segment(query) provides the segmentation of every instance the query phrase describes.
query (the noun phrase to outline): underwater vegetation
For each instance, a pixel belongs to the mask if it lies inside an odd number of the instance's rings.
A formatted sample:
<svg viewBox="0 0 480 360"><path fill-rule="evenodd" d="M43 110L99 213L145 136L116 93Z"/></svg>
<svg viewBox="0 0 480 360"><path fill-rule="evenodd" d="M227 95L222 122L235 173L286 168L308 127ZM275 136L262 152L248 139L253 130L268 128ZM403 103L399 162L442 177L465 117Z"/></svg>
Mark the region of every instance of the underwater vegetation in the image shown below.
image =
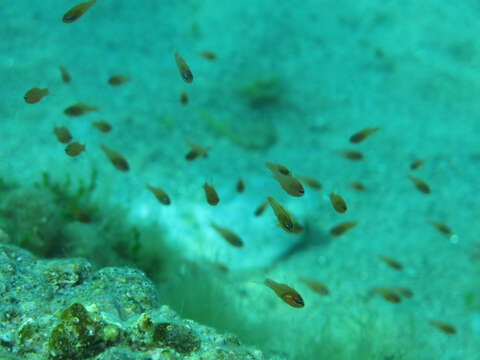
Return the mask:
<svg viewBox="0 0 480 360"><path fill-rule="evenodd" d="M19 246L43 258L84 256L98 267L123 264L138 267L153 277L158 276L167 268L166 264L176 262L178 257L163 241L162 229L157 225L139 227L131 225L126 220L127 210L109 204L107 200L95 195L97 172L93 170L88 181L77 179L73 180L67 175L62 182L52 180L48 173L43 173L40 181L28 186L3 183L0 189L2 196L0 203L0 227L5 235L2 242Z"/></svg>

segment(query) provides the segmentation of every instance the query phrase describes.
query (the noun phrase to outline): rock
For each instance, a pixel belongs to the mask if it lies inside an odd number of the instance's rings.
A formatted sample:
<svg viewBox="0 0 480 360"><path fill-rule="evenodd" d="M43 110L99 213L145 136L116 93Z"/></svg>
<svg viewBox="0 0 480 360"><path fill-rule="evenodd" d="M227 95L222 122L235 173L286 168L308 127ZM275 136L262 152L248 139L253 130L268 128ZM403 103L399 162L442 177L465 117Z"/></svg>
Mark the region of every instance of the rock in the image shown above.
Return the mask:
<svg viewBox="0 0 480 360"><path fill-rule="evenodd" d="M93 272L90 263L83 259L39 260L26 251L11 245L0 244L0 277L2 281L0 311L1 322L0 335L0 358L5 359L28 359L71 360L92 359L105 360L190 359L271 360L259 350L242 345L236 336L228 334L224 335L190 320L183 319L167 306L160 304L156 288L141 271L129 268L104 268ZM283 360L277 356L274 360Z"/></svg>

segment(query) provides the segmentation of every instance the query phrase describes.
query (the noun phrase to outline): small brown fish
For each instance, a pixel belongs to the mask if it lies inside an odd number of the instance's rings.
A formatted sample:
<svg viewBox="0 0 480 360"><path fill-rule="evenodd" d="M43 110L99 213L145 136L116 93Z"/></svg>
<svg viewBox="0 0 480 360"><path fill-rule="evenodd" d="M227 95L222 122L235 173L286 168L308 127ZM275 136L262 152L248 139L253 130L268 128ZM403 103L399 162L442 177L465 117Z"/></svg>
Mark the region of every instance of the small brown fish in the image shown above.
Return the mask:
<svg viewBox="0 0 480 360"><path fill-rule="evenodd" d="M264 282L265 285L273 290L276 294L279 297L286 303L295 308L300 308L304 307L304 302L302 298L298 292L292 288L285 284L279 283L267 278Z"/></svg>
<svg viewBox="0 0 480 360"><path fill-rule="evenodd" d="M96 0L92 0L86 2L80 3L73 7L64 14L63 19L62 19L64 23L71 23L78 19L79 18L91 7L96 3Z"/></svg>
<svg viewBox="0 0 480 360"><path fill-rule="evenodd" d="M273 174L278 173L279 173L286 176L291 175L291 173L288 168L280 164L270 163L271 162L266 162L265 164L266 166Z"/></svg>
<svg viewBox="0 0 480 360"><path fill-rule="evenodd" d="M350 143L359 143L366 139L366 138L380 129L379 127L376 127L372 128L366 128L354 134L350 137Z"/></svg>
<svg viewBox="0 0 480 360"><path fill-rule="evenodd" d="M365 191L365 188L363 184L359 182L356 181L348 183L350 184L347 185L352 189L359 192Z"/></svg>
<svg viewBox="0 0 480 360"><path fill-rule="evenodd" d="M337 237L342 235L344 234L351 229L356 226L356 222L346 221L348 222L343 222L335 226L330 229L330 235L333 236Z"/></svg>
<svg viewBox="0 0 480 360"><path fill-rule="evenodd" d="M207 60L212 61L216 59L216 55L212 52L207 50L202 51L198 52L199 55L203 57L203 58Z"/></svg>
<svg viewBox="0 0 480 360"><path fill-rule="evenodd" d="M347 209L347 206L344 200L340 195L332 193L330 193L329 198L330 196L331 203L333 208L339 213L345 213Z"/></svg>
<svg viewBox="0 0 480 360"><path fill-rule="evenodd" d="M57 140L61 143L66 144L70 142L72 138L72 136L70 132L65 126L57 127L55 125L53 132L57 138Z"/></svg>
<svg viewBox="0 0 480 360"><path fill-rule="evenodd" d="M92 125L94 127L98 130L103 133L107 133L111 131L112 128L110 124L102 120L98 120L100 121L93 122Z"/></svg>
<svg viewBox="0 0 480 360"><path fill-rule="evenodd" d="M170 199L168 195L160 188L151 186L147 184L146 187L146 188L152 192L152 193L157 199L161 204L166 205L170 205Z"/></svg>
<svg viewBox="0 0 480 360"><path fill-rule="evenodd" d="M352 150L339 150L341 151L337 151L336 154L346 159L353 161L359 161L363 159L364 157L362 153L358 151Z"/></svg>
<svg viewBox="0 0 480 360"><path fill-rule="evenodd" d="M379 254L377 254L377 258L393 269L399 271L401 271L403 268L402 264L390 257Z"/></svg>
<svg viewBox="0 0 480 360"><path fill-rule="evenodd" d="M262 215L265 210L267 205L268 205L268 201L264 201L258 206L254 213L255 216L259 216Z"/></svg>
<svg viewBox="0 0 480 360"><path fill-rule="evenodd" d="M305 191L302 185L295 177L291 176L283 175L279 173L278 173L274 175L274 177L283 189L290 195L296 197L300 197L304 195Z"/></svg>
<svg viewBox="0 0 480 360"><path fill-rule="evenodd" d="M303 278L303 277L299 279L306 284L310 289L322 296L328 296L330 293L329 289L322 283L319 281L315 279L307 278Z"/></svg>
<svg viewBox="0 0 480 360"><path fill-rule="evenodd" d="M131 80L131 77L125 76L120 74L116 74L111 76L110 77L108 80L108 84L110 84L112 86L118 86L122 85Z"/></svg>
<svg viewBox="0 0 480 360"><path fill-rule="evenodd" d="M213 186L209 185L206 181L203 186L205 193L206 199L208 203L209 204L213 206L217 205L219 201L219 198L217 193Z"/></svg>
<svg viewBox="0 0 480 360"><path fill-rule="evenodd" d="M34 87L26 92L24 96L25 103L32 104L39 102L43 97L48 95L50 91L46 88L40 89L42 88Z"/></svg>
<svg viewBox="0 0 480 360"><path fill-rule="evenodd" d="M413 161L412 162L410 166L410 169L413 170L417 169L423 165L424 163L424 161L420 159L417 159Z"/></svg>
<svg viewBox="0 0 480 360"><path fill-rule="evenodd" d="M193 75L190 69L184 59L176 52L174 54L175 60L181 76L183 80L187 83L192 83L193 79Z"/></svg>
<svg viewBox="0 0 480 360"><path fill-rule="evenodd" d="M230 244L235 247L243 247L243 242L240 238L240 237L228 229L220 226L216 224L213 222L211 222L211 226Z"/></svg>
<svg viewBox="0 0 480 360"><path fill-rule="evenodd" d="M414 295L412 291L408 288L406 287L399 286L392 288L396 293L403 297L408 298L412 298Z"/></svg>
<svg viewBox="0 0 480 360"><path fill-rule="evenodd" d="M298 177L305 185L314 190L321 190L322 188L322 184L315 179L311 177L305 176L298 176Z"/></svg>
<svg viewBox="0 0 480 360"><path fill-rule="evenodd" d="M448 335L452 335L456 334L457 331L456 330L452 325L445 322L434 320L429 320L429 324L433 326L438 329L444 333Z"/></svg>
<svg viewBox="0 0 480 360"><path fill-rule="evenodd" d="M205 159L208 155L208 151L212 148L210 147L203 147L192 142L187 141L187 145L190 147L190 151L186 154L185 159L188 161L192 161L200 157L204 157Z"/></svg>
<svg viewBox="0 0 480 360"><path fill-rule="evenodd" d="M180 103L182 106L186 106L188 103L188 93L187 95L186 91L182 91L182 93L180 95Z"/></svg>
<svg viewBox="0 0 480 360"><path fill-rule="evenodd" d="M91 106L86 104L80 103L76 104L75 104L68 107L64 110L64 114L70 117L76 117L81 116L88 113L89 112L97 111L100 109L96 106Z"/></svg>
<svg viewBox="0 0 480 360"><path fill-rule="evenodd" d="M59 68L62 80L65 83L69 83L71 80L71 78L67 70L64 66L59 66Z"/></svg>
<svg viewBox="0 0 480 360"><path fill-rule="evenodd" d="M429 221L430 224L438 230L438 231L447 236L451 236L453 233L450 228L446 225L440 222L434 221Z"/></svg>
<svg viewBox="0 0 480 360"><path fill-rule="evenodd" d="M302 232L304 228L303 227L303 226L294 219L293 220L293 226L292 233L294 234L298 234Z"/></svg>
<svg viewBox="0 0 480 360"><path fill-rule="evenodd" d="M86 209L74 207L69 210L71 216L74 220L84 224L89 224L93 222L93 218L90 211Z"/></svg>
<svg viewBox="0 0 480 360"><path fill-rule="evenodd" d="M75 142L70 143L66 146L65 150L66 154L72 157L75 157L82 153L84 150L85 152L85 145L79 143L75 141Z"/></svg>
<svg viewBox="0 0 480 360"><path fill-rule="evenodd" d="M243 181L240 177L237 181L236 186L236 192L239 193L243 193L245 189L245 186Z"/></svg>
<svg viewBox="0 0 480 360"><path fill-rule="evenodd" d="M429 194L430 192L430 188L428 184L423 180L419 178L413 177L413 176L409 174L408 176L409 178L417 189L419 191L425 194Z"/></svg>
<svg viewBox="0 0 480 360"><path fill-rule="evenodd" d="M285 167L281 167L275 166L279 164L272 164L267 162L266 165L272 173L274 178L288 194L297 197L303 196L305 192L303 187L301 183L297 179L290 175L290 172ZM288 172L288 175L284 174Z"/></svg>
<svg viewBox="0 0 480 360"><path fill-rule="evenodd" d="M109 160L114 166L117 170L124 172L127 172L129 169L129 165L127 161L121 154L116 151L109 148L102 144L101 148Z"/></svg>
<svg viewBox="0 0 480 360"><path fill-rule="evenodd" d="M214 266L216 270L218 270L220 272L225 274L229 272L229 270L228 266L222 263L221 263L215 262L217 263L213 263Z"/></svg>
<svg viewBox="0 0 480 360"><path fill-rule="evenodd" d="M375 287L371 289L374 293L375 293L383 298L387 301L396 304L401 303L402 300L398 293L393 289L389 288L381 287Z"/></svg>
<svg viewBox="0 0 480 360"><path fill-rule="evenodd" d="M267 199L275 214L281 227L287 232L292 233L294 233L294 221L290 215L274 198L269 196Z"/></svg>

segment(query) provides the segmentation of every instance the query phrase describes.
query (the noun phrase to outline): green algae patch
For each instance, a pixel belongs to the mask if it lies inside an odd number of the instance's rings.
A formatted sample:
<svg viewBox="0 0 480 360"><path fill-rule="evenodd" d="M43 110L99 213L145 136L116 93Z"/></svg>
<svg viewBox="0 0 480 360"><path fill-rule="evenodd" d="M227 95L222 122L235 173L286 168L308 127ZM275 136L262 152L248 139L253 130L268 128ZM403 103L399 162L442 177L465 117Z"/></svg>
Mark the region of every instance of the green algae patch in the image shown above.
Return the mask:
<svg viewBox="0 0 480 360"><path fill-rule="evenodd" d="M94 320L90 317L86 309L80 303L73 303L70 307L63 311L60 317L60 323L53 328L48 341L49 353L49 359L56 360L63 360L69 359L73 360L82 359L97 355L105 350L106 345L104 338L104 331L102 323Z"/></svg>

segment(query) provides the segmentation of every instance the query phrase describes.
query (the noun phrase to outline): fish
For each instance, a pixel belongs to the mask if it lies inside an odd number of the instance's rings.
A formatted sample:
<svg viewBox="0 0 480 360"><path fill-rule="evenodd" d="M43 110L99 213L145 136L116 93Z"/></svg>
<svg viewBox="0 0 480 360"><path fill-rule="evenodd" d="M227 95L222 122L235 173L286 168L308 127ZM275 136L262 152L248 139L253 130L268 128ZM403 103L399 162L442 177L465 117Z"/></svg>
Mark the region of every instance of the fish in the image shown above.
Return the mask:
<svg viewBox="0 0 480 360"><path fill-rule="evenodd" d="M85 151L85 145L79 143L75 141L75 142L70 143L66 146L65 150L66 154L72 157L75 157L79 155L83 152Z"/></svg>
<svg viewBox="0 0 480 360"><path fill-rule="evenodd" d="M281 227L285 231L290 233L294 233L294 221L290 215L273 197L270 196L266 198L274 212Z"/></svg>
<svg viewBox="0 0 480 360"><path fill-rule="evenodd" d="M294 219L292 219L293 221L293 228L291 232L294 234L298 234L302 232L303 230L303 226Z"/></svg>
<svg viewBox="0 0 480 360"><path fill-rule="evenodd" d="M182 91L181 95L180 93L180 103L182 106L186 106L188 103L188 95L185 91Z"/></svg>
<svg viewBox="0 0 480 360"><path fill-rule="evenodd" d="M301 277L300 280L306 284L310 289L322 296L328 296L330 293L329 289L322 283L319 281L315 279L309 278L305 278Z"/></svg>
<svg viewBox="0 0 480 360"><path fill-rule="evenodd" d="M266 162L265 164L266 166L273 174L278 173L279 173L286 176L291 175L291 173L289 169L284 166L280 164L270 163L271 162Z"/></svg>
<svg viewBox="0 0 480 360"><path fill-rule="evenodd" d="M239 193L243 193L245 188L243 180L240 177L237 181L236 186L236 192Z"/></svg>
<svg viewBox="0 0 480 360"><path fill-rule="evenodd" d="M93 0L81 3L80 3L73 7L64 14L62 21L65 23L71 23L75 21L79 18L90 8L96 3L96 0Z"/></svg>
<svg viewBox="0 0 480 360"><path fill-rule="evenodd" d="M210 147L203 147L192 142L187 141L187 145L190 147L190 151L185 155L185 159L188 161L192 161L200 157L204 157L205 159L208 155L208 151L212 148Z"/></svg>
<svg viewBox="0 0 480 360"><path fill-rule="evenodd" d="M258 216L262 215L265 210L267 205L268 205L268 201L263 201L256 209L254 213L254 215L258 217Z"/></svg>
<svg viewBox="0 0 480 360"><path fill-rule="evenodd" d="M102 144L101 147L102 151L104 152L108 159L114 166L117 170L124 172L130 171L129 170L129 165L127 161L121 154L114 150L113 150Z"/></svg>
<svg viewBox="0 0 480 360"><path fill-rule="evenodd" d="M208 203L209 204L213 206L217 205L219 201L219 198L217 193L213 186L209 185L206 181L203 186L205 193L206 199Z"/></svg>
<svg viewBox="0 0 480 360"><path fill-rule="evenodd" d="M457 333L457 332L454 326L448 323L442 321L434 320L429 320L428 323L438 329L444 333L448 335L453 335Z"/></svg>
<svg viewBox="0 0 480 360"><path fill-rule="evenodd" d="M216 270L218 270L220 272L225 274L229 272L229 269L225 264L216 262L217 263L213 263L214 266Z"/></svg>
<svg viewBox="0 0 480 360"><path fill-rule="evenodd" d="M440 222L434 221L429 221L430 224L434 227L441 233L447 236L449 236L453 235L453 233L451 229L446 225Z"/></svg>
<svg viewBox="0 0 480 360"><path fill-rule="evenodd" d="M71 78L67 70L64 66L59 66L60 74L61 74L61 78L64 83L69 83L71 80Z"/></svg>
<svg viewBox="0 0 480 360"><path fill-rule="evenodd" d="M285 284L279 283L267 278L264 282L264 284L275 292L277 296L281 298L284 302L295 308L303 308L305 304L303 299L297 291Z"/></svg>
<svg viewBox="0 0 480 360"><path fill-rule="evenodd" d="M193 75L190 69L184 59L176 52L173 54L179 71L182 78L186 83L192 83L193 79Z"/></svg>
<svg viewBox="0 0 480 360"><path fill-rule="evenodd" d="M69 212L73 219L81 223L88 224L93 222L93 218L90 212L90 211L80 208L74 207L72 208L71 208Z"/></svg>
<svg viewBox="0 0 480 360"><path fill-rule="evenodd" d="M348 221L346 221L338 224L330 229L330 235L333 236L337 237L342 235L351 229L356 226L356 222Z"/></svg>
<svg viewBox="0 0 480 360"><path fill-rule="evenodd" d="M152 192L152 193L157 199L161 204L166 205L170 205L171 202L169 196L160 188L151 186L147 184L146 187L146 188Z"/></svg>
<svg viewBox="0 0 480 360"><path fill-rule="evenodd" d="M206 50L202 51L199 51L198 54L203 57L203 58L207 60L212 61L216 59L216 55L213 52Z"/></svg>
<svg viewBox="0 0 480 360"><path fill-rule="evenodd" d="M332 205L336 212L337 211L339 213L345 213L347 209L347 206L344 200L340 195L332 193L331 192L329 196Z"/></svg>
<svg viewBox="0 0 480 360"><path fill-rule="evenodd" d="M118 86L122 85L131 80L131 77L125 76L120 74L116 74L111 76L110 77L108 80L108 84L110 84L112 86Z"/></svg>
<svg viewBox="0 0 480 360"><path fill-rule="evenodd" d="M320 190L323 188L322 184L315 179L311 177L305 176L297 176L305 185L314 190Z"/></svg>
<svg viewBox="0 0 480 360"><path fill-rule="evenodd" d="M102 120L98 120L100 121L93 122L92 125L94 127L98 130L103 133L107 133L111 131L112 128L110 124Z"/></svg>
<svg viewBox="0 0 480 360"><path fill-rule="evenodd" d="M417 159L413 160L410 166L410 169L413 170L417 169L423 165L424 163L424 161L420 159Z"/></svg>
<svg viewBox="0 0 480 360"><path fill-rule="evenodd" d="M398 270L396 271L401 271L403 268L402 264L390 257L379 254L377 254L377 258L393 269Z"/></svg>
<svg viewBox="0 0 480 360"><path fill-rule="evenodd" d="M376 132L381 128L378 127L375 127L371 128L366 128L362 130L357 132L351 136L349 140L351 144L352 143L359 143L366 139L367 137Z"/></svg>
<svg viewBox="0 0 480 360"><path fill-rule="evenodd" d="M85 104L81 103L77 103L68 107L64 110L64 114L70 117L76 117L81 116L89 112L97 111L100 109L96 106L92 106Z"/></svg>
<svg viewBox="0 0 480 360"><path fill-rule="evenodd" d="M363 159L364 157L362 153L358 151L352 150L342 150L334 152L338 155L346 159L353 161L359 161Z"/></svg>
<svg viewBox="0 0 480 360"><path fill-rule="evenodd" d="M409 178L417 189L417 190L421 192L421 193L428 194L431 192L429 185L423 180L419 178L413 177L413 176L409 174L408 176Z"/></svg>
<svg viewBox="0 0 480 360"><path fill-rule="evenodd" d="M214 229L230 244L235 247L243 247L243 242L240 237L228 229L224 227L222 227L218 225L213 222L209 223L212 227Z"/></svg>
<svg viewBox="0 0 480 360"><path fill-rule="evenodd" d="M392 303L397 304L401 303L402 300L400 296L395 290L391 288L381 287L373 287L371 290L375 293L383 298L387 301Z"/></svg>
<svg viewBox="0 0 480 360"><path fill-rule="evenodd" d="M41 89L43 88L34 87L26 92L24 96L25 103L32 104L39 102L43 97L48 95L50 91L46 88Z"/></svg>
<svg viewBox="0 0 480 360"><path fill-rule="evenodd" d="M391 289L401 296L407 298L412 298L414 295L412 291L409 288L400 286L396 286Z"/></svg>
<svg viewBox="0 0 480 360"><path fill-rule="evenodd" d="M70 132L65 126L57 127L55 125L53 132L57 138L57 140L61 143L66 144L70 142L72 138L72 136Z"/></svg>
<svg viewBox="0 0 480 360"><path fill-rule="evenodd" d="M303 196L305 192L303 187L301 183L297 179L290 175L290 173L287 168L280 166L276 166L279 164L272 164L267 161L266 165L272 173L274 178L287 193L295 197L299 197Z"/></svg>
<svg viewBox="0 0 480 360"><path fill-rule="evenodd" d="M365 188L363 184L357 181L356 181L348 183L350 184L347 185L352 189L359 192L365 191Z"/></svg>

